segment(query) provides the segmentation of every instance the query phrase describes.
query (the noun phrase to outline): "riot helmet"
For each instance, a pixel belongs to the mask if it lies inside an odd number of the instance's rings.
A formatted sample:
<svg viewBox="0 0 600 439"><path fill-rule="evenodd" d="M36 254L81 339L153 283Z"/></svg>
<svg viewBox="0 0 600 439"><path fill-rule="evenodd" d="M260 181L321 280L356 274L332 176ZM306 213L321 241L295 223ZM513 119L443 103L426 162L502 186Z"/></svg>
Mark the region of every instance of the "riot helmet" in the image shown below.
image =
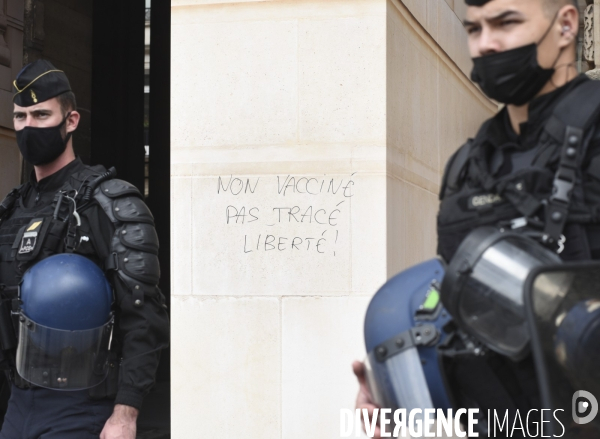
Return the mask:
<svg viewBox="0 0 600 439"><path fill-rule="evenodd" d="M59 390L79 390L96 386L104 380L108 373L108 353L112 336L113 318L112 308L113 298L112 288L100 268L91 260L76 254L59 254L47 258L32 266L24 275L19 287L20 307L18 311L19 329L16 362L17 371L22 378L38 386Z"/></svg>
<svg viewBox="0 0 600 439"><path fill-rule="evenodd" d="M595 397L600 397L600 348L598 342L600 335L600 262L565 263L553 252L534 240L522 234L501 231L491 227L484 227L475 230L464 240L448 266L441 290L441 298L457 326L497 353L514 361L519 361L532 353L539 393L542 422L550 424L552 434L572 438L596 436L600 427L600 420L596 419L599 405Z"/></svg>
<svg viewBox="0 0 600 439"><path fill-rule="evenodd" d="M369 387L375 402L381 406L395 410L401 408L409 411L413 409L449 409L451 404L446 391L438 359L437 346L446 338L442 328L451 318L444 309L440 300L439 287L444 275L444 267L439 259L432 259L401 272L383 285L371 300L365 318L364 331L367 354L366 368Z"/></svg>

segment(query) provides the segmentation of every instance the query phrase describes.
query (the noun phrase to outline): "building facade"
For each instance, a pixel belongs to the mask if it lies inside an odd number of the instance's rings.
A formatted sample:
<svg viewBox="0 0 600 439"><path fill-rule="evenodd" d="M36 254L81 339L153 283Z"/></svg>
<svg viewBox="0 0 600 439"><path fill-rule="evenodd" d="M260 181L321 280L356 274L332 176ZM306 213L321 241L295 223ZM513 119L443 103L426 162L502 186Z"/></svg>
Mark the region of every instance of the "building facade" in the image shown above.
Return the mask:
<svg viewBox="0 0 600 439"><path fill-rule="evenodd" d="M465 9L463 0L290 0L256 1L172 0L171 237L172 269L172 434L174 438L237 437L268 439L330 439L340 437L340 408L353 408L358 386L351 370L351 360L364 358L363 318L371 296L390 276L411 265L435 256L435 224L441 175L447 158L498 109L469 81L470 63L462 22Z"/></svg>
<svg viewBox="0 0 600 439"><path fill-rule="evenodd" d="M25 39L24 34L24 14L25 6L23 0L0 0L0 7L0 189L1 197L20 182L21 170L21 158L17 147L12 119L12 82L23 65Z"/></svg>

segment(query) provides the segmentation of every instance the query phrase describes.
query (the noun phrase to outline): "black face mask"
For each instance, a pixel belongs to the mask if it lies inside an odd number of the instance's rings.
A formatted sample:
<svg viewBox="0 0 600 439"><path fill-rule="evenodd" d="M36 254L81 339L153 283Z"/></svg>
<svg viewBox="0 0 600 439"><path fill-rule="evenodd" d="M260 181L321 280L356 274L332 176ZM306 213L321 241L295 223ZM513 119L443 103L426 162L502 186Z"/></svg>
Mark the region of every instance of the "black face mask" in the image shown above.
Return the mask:
<svg viewBox="0 0 600 439"><path fill-rule="evenodd" d="M532 100L552 77L555 72L554 66L560 56L562 48L552 68L544 69L537 62L537 47L543 41L554 24L554 20L538 44L534 43L514 49L479 57L473 59L474 66L471 75L471 79L480 86L482 90L488 97L505 104L522 105Z"/></svg>
<svg viewBox="0 0 600 439"><path fill-rule="evenodd" d="M70 114L69 112L58 126L42 128L28 126L19 131L16 131L16 138L18 146L25 161L35 166L50 163L59 157L65 150L72 133L68 133L64 139L62 133L62 128Z"/></svg>

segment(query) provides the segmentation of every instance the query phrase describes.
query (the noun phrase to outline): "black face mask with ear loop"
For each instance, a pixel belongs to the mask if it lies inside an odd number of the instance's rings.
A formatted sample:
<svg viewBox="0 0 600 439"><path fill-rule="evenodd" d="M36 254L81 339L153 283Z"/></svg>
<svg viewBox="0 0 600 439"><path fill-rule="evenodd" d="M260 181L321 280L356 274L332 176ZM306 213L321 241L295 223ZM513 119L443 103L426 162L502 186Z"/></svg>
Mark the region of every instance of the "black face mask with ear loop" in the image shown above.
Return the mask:
<svg viewBox="0 0 600 439"><path fill-rule="evenodd" d="M50 163L59 157L65 150L72 133L68 133L64 139L61 131L71 113L69 112L58 126L41 128L28 126L16 132L16 138L19 149L25 161L35 166L42 165Z"/></svg>
<svg viewBox="0 0 600 439"><path fill-rule="evenodd" d="M538 64L537 48L544 40L552 28L556 19L556 15L550 26L538 43L534 43L506 51L473 58L474 65L471 74L472 81L478 84L482 90L488 97L505 104L522 105L531 101L551 78L555 72L555 66L563 49L561 49L551 69L544 69Z"/></svg>

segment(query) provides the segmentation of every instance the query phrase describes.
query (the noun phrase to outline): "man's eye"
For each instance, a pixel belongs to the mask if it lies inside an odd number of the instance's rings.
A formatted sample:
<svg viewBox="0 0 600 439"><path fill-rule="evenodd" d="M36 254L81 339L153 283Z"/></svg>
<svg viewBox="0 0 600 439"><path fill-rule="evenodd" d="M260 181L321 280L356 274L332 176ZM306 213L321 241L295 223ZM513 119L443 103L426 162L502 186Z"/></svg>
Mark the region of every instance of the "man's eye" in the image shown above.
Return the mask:
<svg viewBox="0 0 600 439"><path fill-rule="evenodd" d="M471 27L467 28L467 33L469 34L473 34L481 30L480 29L479 27L472 26L474 27Z"/></svg>
<svg viewBox="0 0 600 439"><path fill-rule="evenodd" d="M501 22L501 26L508 26L513 24L517 24L518 22L515 20L505 20Z"/></svg>

